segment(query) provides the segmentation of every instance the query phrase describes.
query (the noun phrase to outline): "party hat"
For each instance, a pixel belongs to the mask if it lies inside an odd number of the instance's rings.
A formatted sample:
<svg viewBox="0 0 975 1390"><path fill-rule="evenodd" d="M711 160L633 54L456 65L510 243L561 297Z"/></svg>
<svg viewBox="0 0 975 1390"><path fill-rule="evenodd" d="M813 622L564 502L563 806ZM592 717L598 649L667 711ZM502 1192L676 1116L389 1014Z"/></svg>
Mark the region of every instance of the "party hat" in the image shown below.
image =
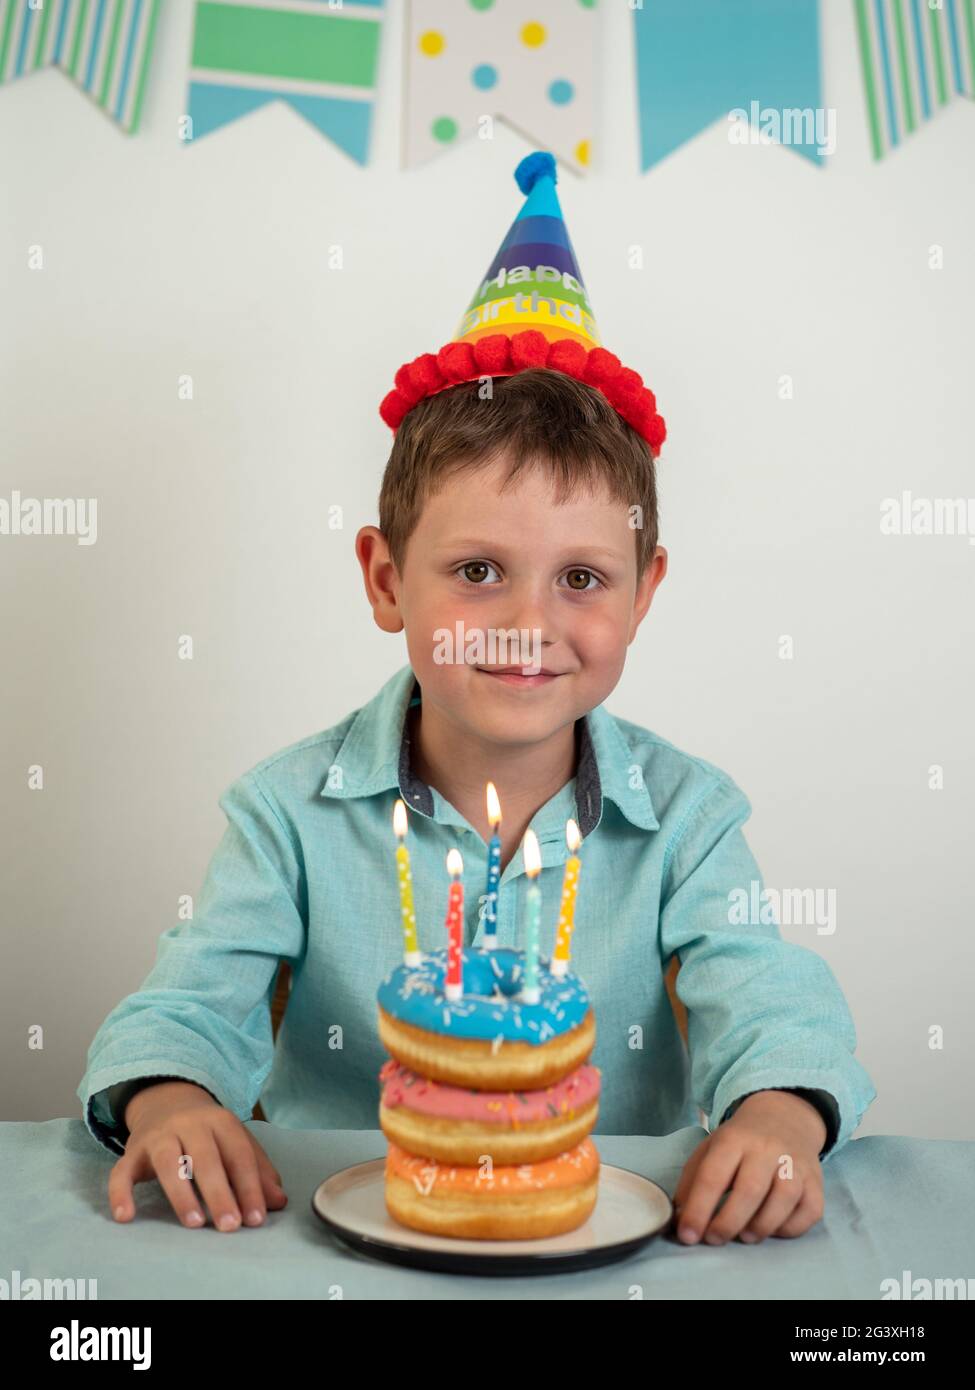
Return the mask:
<svg viewBox="0 0 975 1390"><path fill-rule="evenodd" d="M455 333L455 341L473 343L491 333L537 328L549 342L565 337L578 342L587 350L600 345L599 335L555 189L555 169L552 157L538 152L521 161L515 175L526 201L500 246Z"/></svg>
<svg viewBox="0 0 975 1390"><path fill-rule="evenodd" d="M603 346L557 196L555 159L549 152L534 152L520 161L514 175L525 200L461 320L454 338L435 353L424 353L400 367L394 377L395 385L379 406L380 415L395 432L407 412L422 399L460 383L489 376L510 376L529 368L546 368L566 373L600 390L624 419L646 440L655 458L666 436L665 422L657 412L655 398L638 373L622 365L619 358Z"/></svg>

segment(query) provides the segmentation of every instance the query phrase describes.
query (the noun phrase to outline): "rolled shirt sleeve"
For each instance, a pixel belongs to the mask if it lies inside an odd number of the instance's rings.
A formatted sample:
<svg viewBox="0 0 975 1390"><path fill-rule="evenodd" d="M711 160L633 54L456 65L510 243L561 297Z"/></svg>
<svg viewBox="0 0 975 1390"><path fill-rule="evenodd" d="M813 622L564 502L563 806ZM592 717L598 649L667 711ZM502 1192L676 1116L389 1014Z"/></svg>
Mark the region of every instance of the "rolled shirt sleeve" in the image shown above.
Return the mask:
<svg viewBox="0 0 975 1390"><path fill-rule="evenodd" d="M114 1152L123 1152L130 1133L125 1122L125 1114L128 1103L137 1092L155 1083L170 1080L182 1080L186 1078L170 1076L151 1076L121 1082L97 1092L91 1099L92 1124L88 1128L97 1130L96 1137Z"/></svg>
<svg viewBox="0 0 975 1390"><path fill-rule="evenodd" d="M78 1087L86 1127L96 1140L115 1155L124 1150L123 1107L135 1089L122 1083L162 1077L183 1079L200 1085L241 1119L249 1119L274 1059L270 1001L280 960L296 961L304 951L307 917L307 892L300 841L253 770L229 786L218 802L229 822L208 866L192 918L162 933L154 966L138 990L121 1001L102 1022L89 1048L86 1071Z"/></svg>
<svg viewBox="0 0 975 1390"><path fill-rule="evenodd" d="M762 877L741 830L752 807L730 778L718 778L692 804L675 831L664 862L660 921L661 957L665 970L675 952L680 962L675 991L687 1009L692 1092L696 1103L707 1115L712 1132L748 1093L771 1088L825 1093L836 1112L835 1139L829 1147L832 1127L825 1113L828 1133L823 1158L835 1155L855 1131L877 1090L856 1055L856 1032L847 1003L828 963L814 950L783 940L775 923L737 923L732 908L734 890L743 890L751 902L753 882L761 895Z"/></svg>

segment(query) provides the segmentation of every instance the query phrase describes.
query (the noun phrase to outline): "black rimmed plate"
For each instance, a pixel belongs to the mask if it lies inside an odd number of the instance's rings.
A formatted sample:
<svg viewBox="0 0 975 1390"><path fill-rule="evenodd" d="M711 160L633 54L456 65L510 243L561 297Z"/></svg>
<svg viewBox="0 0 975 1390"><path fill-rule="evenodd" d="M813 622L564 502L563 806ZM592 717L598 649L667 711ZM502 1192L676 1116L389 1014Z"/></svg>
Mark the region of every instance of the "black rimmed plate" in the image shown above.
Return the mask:
<svg viewBox="0 0 975 1390"><path fill-rule="evenodd" d="M406 1228L388 1214L385 1204L385 1157L344 1168L321 1183L312 1196L312 1209L334 1235L353 1249L386 1262L452 1273L485 1275L544 1274L590 1268L622 1260L646 1244L668 1226L674 1210L665 1190L638 1174L609 1164L601 1163L597 1202L589 1219L575 1230L556 1237L521 1241L473 1240L433 1235Z"/></svg>

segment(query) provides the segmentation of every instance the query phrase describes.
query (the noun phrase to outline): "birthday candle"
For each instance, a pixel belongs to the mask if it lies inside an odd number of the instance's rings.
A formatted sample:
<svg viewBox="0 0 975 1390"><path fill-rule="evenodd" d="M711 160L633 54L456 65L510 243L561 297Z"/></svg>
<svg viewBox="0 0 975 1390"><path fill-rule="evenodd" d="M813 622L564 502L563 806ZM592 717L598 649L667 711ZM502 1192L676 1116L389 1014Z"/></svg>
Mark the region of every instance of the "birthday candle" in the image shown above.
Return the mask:
<svg viewBox="0 0 975 1390"><path fill-rule="evenodd" d="M418 967L422 962L422 954L418 948L415 912L412 889L412 878L409 853L405 844L407 829L407 813L404 801L398 798L394 807L394 831L399 841L396 852L402 925L404 937L404 962L409 967Z"/></svg>
<svg viewBox="0 0 975 1390"><path fill-rule="evenodd" d="M445 984L445 995L448 1000L460 1000L463 996L462 949L463 939L463 885L460 877L463 871L462 854L454 847L447 854L447 872L451 876L446 923L448 934L448 963Z"/></svg>
<svg viewBox="0 0 975 1390"><path fill-rule="evenodd" d="M501 817L500 803L494 783L488 781L486 792L488 821L494 831L488 845L488 861L483 945L487 948L494 948L497 943L497 905L499 882L501 867L501 841L499 832Z"/></svg>
<svg viewBox="0 0 975 1390"><path fill-rule="evenodd" d="M538 967L541 908L541 891L536 879L542 865L537 839L530 827L525 833L523 841L523 853L526 873L530 880L526 896L525 961L521 1001L525 1003L538 1003L540 998L538 983Z"/></svg>
<svg viewBox="0 0 975 1390"><path fill-rule="evenodd" d="M551 973L557 977L563 977L567 973L571 952L571 938L574 926L575 903L581 864L577 851L581 843L581 837L576 821L569 819L566 825L566 837L571 856L566 860L555 949L551 964Z"/></svg>

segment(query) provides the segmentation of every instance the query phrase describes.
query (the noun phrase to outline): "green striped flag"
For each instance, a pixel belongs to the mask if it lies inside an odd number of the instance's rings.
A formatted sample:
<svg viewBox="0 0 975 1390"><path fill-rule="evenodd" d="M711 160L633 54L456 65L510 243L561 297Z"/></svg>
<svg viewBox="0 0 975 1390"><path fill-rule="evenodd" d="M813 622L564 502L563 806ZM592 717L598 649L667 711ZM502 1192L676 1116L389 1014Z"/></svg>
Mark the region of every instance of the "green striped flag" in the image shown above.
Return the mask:
<svg viewBox="0 0 975 1390"><path fill-rule="evenodd" d="M857 30L873 157L880 159L958 95L975 96L975 0L854 0Z"/></svg>
<svg viewBox="0 0 975 1390"><path fill-rule="evenodd" d="M78 83L127 133L134 133L139 125L160 0L34 0L0 0L0 82L6 82L50 66L57 66Z"/></svg>
<svg viewBox="0 0 975 1390"><path fill-rule="evenodd" d="M274 100L284 100L361 164L367 161L385 0L226 0L199 0L196 6L189 94L190 134L194 140Z"/></svg>

